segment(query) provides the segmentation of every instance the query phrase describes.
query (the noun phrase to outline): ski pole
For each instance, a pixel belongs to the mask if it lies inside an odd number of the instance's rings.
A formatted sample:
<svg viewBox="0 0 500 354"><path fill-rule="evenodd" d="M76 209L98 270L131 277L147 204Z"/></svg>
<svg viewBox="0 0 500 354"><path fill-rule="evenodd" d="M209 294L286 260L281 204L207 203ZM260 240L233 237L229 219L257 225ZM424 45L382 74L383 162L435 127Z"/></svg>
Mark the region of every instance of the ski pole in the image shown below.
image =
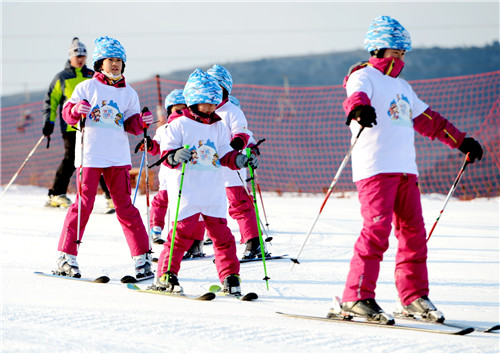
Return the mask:
<svg viewBox="0 0 500 354"><path fill-rule="evenodd" d="M44 136L43 134L35 145L19 168L9 182L3 191L1 197L3 197L6 192L16 179L23 168L24 168L28 161L34 153L37 148L41 143L43 140Z"/></svg>
<svg viewBox="0 0 500 354"><path fill-rule="evenodd" d="M178 197L176 211L172 233L171 243L170 247L169 258L167 269L167 283L169 279L169 272L171 267L171 263L173 254L174 245L177 228L178 217L180 205L182 190L183 183L186 165L185 161L184 163L183 161L181 172L181 177L180 181ZM189 149L189 145L184 145L184 148Z"/></svg>
<svg viewBox="0 0 500 354"><path fill-rule="evenodd" d="M258 227L259 239L263 264L265 277L263 278L266 282L267 291L269 289L269 278L267 274L267 271L265 259L265 251L261 228L259 222L257 224ZM249 168L253 194L253 201L257 220L260 221L257 202L253 168L249 164L248 168ZM246 147L246 155L249 159L251 155L251 149Z"/></svg>
<svg viewBox="0 0 500 354"><path fill-rule="evenodd" d="M77 177L78 181L77 185L78 199L78 204L77 227L77 249L78 251L81 241L80 242L81 234L81 214L82 184L83 170L84 148L84 133L86 114L81 114L80 124L81 142L80 166ZM86 101L88 104L88 100L83 100Z"/></svg>
<svg viewBox="0 0 500 354"><path fill-rule="evenodd" d="M149 232L150 216L150 212L149 191L149 172L147 167L148 165L148 150L147 137L148 139L147 130L147 126L143 121L144 143L144 156L146 168L145 167L146 191L146 195L147 217L147 223L148 233L150 241L151 243L151 232ZM150 112L148 111L150 110L146 107L145 106L142 111L142 113Z"/></svg>
<svg viewBox="0 0 500 354"><path fill-rule="evenodd" d="M265 220L265 224L269 231L269 224L267 218L266 212L264 206L263 199L261 191L260 185L257 181L257 187L261 203L262 207L262 212L263 210Z"/></svg>
<svg viewBox="0 0 500 354"><path fill-rule="evenodd" d="M135 204L135 202L139 186L142 172L144 161L145 155L145 151L141 159L141 161L139 173L137 179L136 186L134 194L133 203L131 204Z"/></svg>
<svg viewBox="0 0 500 354"><path fill-rule="evenodd" d="M439 214L434 224L431 229L427 238L427 242L428 242L439 220L445 209L447 204L457 187L459 182L461 179L466 167L470 163L470 159L469 154L471 153L467 153L461 168L448 194L443 205Z"/></svg>
<svg viewBox="0 0 500 354"><path fill-rule="evenodd" d="M246 183L241 176L240 172L238 171L236 171L239 177L245 191L249 197L253 200L253 197L248 189L246 185ZM266 242L270 242L273 238L268 236L261 219L259 221L262 228L262 229L266 235L266 239L265 240ZM249 178L248 180L250 180Z"/></svg>
<svg viewBox="0 0 500 354"><path fill-rule="evenodd" d="M358 133L350 147L331 183L328 190L324 200L317 215L302 244L296 257L297 258L290 258L293 263L290 272L293 270L294 265L300 263L298 259L319 217L329 197L333 191L336 184L341 174L349 159L353 149L358 140L360 135L365 127L361 127Z"/></svg>

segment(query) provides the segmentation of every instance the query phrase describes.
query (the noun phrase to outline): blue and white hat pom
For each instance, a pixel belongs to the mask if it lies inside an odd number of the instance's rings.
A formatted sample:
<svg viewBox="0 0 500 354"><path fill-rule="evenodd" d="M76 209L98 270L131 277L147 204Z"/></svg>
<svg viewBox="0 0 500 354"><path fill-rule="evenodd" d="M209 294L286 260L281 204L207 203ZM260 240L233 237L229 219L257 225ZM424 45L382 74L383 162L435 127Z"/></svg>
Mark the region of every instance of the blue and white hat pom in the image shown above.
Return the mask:
<svg viewBox="0 0 500 354"><path fill-rule="evenodd" d="M125 64L126 60L126 53L124 48L119 41L113 38L106 36L100 37L95 40L96 47L93 53L92 58L94 63L102 59L111 58L117 58L121 59Z"/></svg>
<svg viewBox="0 0 500 354"><path fill-rule="evenodd" d="M190 106L197 104L204 103L219 105L222 101L222 90L217 80L212 76L197 68L189 77L184 88L183 94L187 105Z"/></svg>
<svg viewBox="0 0 500 354"><path fill-rule="evenodd" d="M228 91L228 93L231 93L233 85L233 81L232 77L230 73L227 69L220 65L214 65L213 67L208 70L206 72L216 78L220 85Z"/></svg>
<svg viewBox="0 0 500 354"><path fill-rule="evenodd" d="M230 95L229 97L229 101L239 108L241 108L241 106L239 100L235 97Z"/></svg>
<svg viewBox="0 0 500 354"><path fill-rule="evenodd" d="M165 101L165 108L167 111L169 107L175 105L182 104L186 104L186 102L185 98L183 94L183 90L181 89L174 89L166 96Z"/></svg>
<svg viewBox="0 0 500 354"><path fill-rule="evenodd" d="M396 20L388 16L380 16L375 18L371 24L365 37L364 42L365 49L370 52L381 49L393 49L409 51L412 49L411 44L411 38L409 32Z"/></svg>

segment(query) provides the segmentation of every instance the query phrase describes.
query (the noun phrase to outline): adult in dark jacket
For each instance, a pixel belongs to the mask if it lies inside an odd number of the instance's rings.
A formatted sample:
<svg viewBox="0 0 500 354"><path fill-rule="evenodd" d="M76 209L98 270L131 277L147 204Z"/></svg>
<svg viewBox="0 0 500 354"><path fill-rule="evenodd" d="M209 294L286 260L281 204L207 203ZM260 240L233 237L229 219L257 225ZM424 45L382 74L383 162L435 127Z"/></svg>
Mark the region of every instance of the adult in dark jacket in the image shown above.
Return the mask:
<svg viewBox="0 0 500 354"><path fill-rule="evenodd" d="M56 119L59 118L61 132L64 143L65 153L56 173L52 187L48 192L49 198L45 205L49 207L67 207L71 204L71 200L66 196L68 186L75 169L74 163L75 157L76 129L72 126L67 124L62 118L62 108L67 99L71 96L73 91L77 84L93 77L94 71L86 67L87 51L85 46L76 36L72 41L68 53L69 58L63 70L56 74L50 85L44 100L43 112L44 120L43 135L48 137L53 133ZM105 194L107 201L107 212L114 212L114 207L108 189L101 176L100 184Z"/></svg>

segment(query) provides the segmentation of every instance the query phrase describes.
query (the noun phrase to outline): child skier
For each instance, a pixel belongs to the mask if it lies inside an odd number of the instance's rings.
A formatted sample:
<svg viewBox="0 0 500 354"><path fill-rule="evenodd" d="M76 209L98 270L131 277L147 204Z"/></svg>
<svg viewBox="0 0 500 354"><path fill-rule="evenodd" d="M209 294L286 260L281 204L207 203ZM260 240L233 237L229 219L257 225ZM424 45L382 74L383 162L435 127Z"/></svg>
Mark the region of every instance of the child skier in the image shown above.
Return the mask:
<svg viewBox="0 0 500 354"><path fill-rule="evenodd" d="M81 203L75 202L68 210L59 242L58 249L61 253L57 263L57 274L73 277L81 276L76 258L84 231L93 207L100 176L103 175L116 208L116 214L124 232L132 256L135 262L135 272L137 279L152 274L149 239L139 212L131 203L131 194L129 170L131 166L130 148L127 133L138 135L143 132L143 123L149 125L154 121L151 112L140 113L139 99L135 90L126 83L123 75L126 59L125 49L118 40L106 36L97 38L93 58L95 74L92 78L77 85L70 98L63 107L63 118L68 124L75 125L80 122L77 137L76 151L75 165L78 170L77 184L81 187L77 196ZM77 225L79 216L81 220L79 234Z"/></svg>
<svg viewBox="0 0 500 354"><path fill-rule="evenodd" d="M252 198L248 194L242 181L246 181L246 169L235 171L227 167L223 167L226 194L229 204L229 215L237 221L241 236L240 243L245 243L246 247L242 259L251 259L262 256L260 245L256 214ZM252 153L256 155L260 154L252 133L247 127L248 125L247 120L242 110L230 101L230 94L232 90L233 82L230 72L222 66L215 65L206 72L216 78L223 91L222 101L217 107L216 112L225 124L231 140L230 146L235 150L240 151L247 147L252 148ZM265 251L266 257L271 255Z"/></svg>
<svg viewBox="0 0 500 354"><path fill-rule="evenodd" d="M162 164L158 175L159 181L159 190L151 202L150 231L154 243L163 244L164 240L160 237L165 225L165 218L168 207L168 194L166 184L166 179L165 175L168 168ZM193 232L194 243L186 253L184 258L194 258L204 256L203 249L203 239L205 231L205 224L202 218ZM181 110L187 108L183 94L183 90L179 89L175 89L167 95L165 99L165 107L167 114L167 119L173 113ZM148 153L154 156L160 154L162 142L162 138L168 125L165 124L157 128L155 135L151 140L148 136ZM136 146L135 153L139 150L144 151L144 139Z"/></svg>
<svg viewBox="0 0 500 354"><path fill-rule="evenodd" d="M222 91L216 80L211 76L197 68L189 77L183 92L188 108L170 116L167 127L162 138L162 155L167 155L164 164L171 169L167 172L167 186L169 195L179 195L180 200L176 233L172 256L169 269L170 248L173 230L169 232L168 237L158 261L158 271L153 288L169 292L182 292L177 277L184 252L191 246L193 239L192 231L198 223L199 216L203 216L209 236L213 242L217 272L225 292L236 295L241 294L239 275L240 266L236 251L235 239L227 225L226 214L227 209L221 165L236 169L240 169L249 165L257 169L258 160L254 155L249 158L232 149L225 125L215 113L216 106L222 101ZM181 175L182 164L186 164L184 177ZM182 191L179 190L181 178L183 179ZM190 148L182 147L186 145Z"/></svg>
<svg viewBox="0 0 500 354"><path fill-rule="evenodd" d="M348 117L346 121L355 137L361 128L365 127L352 153L353 179L357 188L364 222L362 231L355 245L343 296L342 303L335 303L327 316L334 317L360 316L372 321L390 324L394 323L393 317L385 313L375 301L375 288L383 255L389 245L389 235L393 222L398 243L396 258L395 281L400 301L400 310L404 315L422 317L432 321L443 322L444 318L428 298L429 291L426 237L417 177L418 173L415 158L414 131L432 139L437 139L452 148L457 148L464 154L469 154L470 162L481 159L483 152L478 142L460 131L444 118L419 99L409 84L398 76L403 68L405 53L411 50L411 40L407 31L398 21L387 16L379 16L372 22L365 38L365 47L372 55L368 62L356 67L349 73L344 82L348 97L344 102L344 108Z"/></svg>

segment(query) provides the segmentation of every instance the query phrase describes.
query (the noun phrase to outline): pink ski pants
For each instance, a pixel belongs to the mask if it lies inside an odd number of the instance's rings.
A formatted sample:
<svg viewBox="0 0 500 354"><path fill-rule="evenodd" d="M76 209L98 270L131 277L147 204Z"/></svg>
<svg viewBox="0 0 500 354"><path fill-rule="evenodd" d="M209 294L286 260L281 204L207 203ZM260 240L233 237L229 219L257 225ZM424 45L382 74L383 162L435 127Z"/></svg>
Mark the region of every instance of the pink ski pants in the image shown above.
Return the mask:
<svg viewBox="0 0 500 354"><path fill-rule="evenodd" d="M84 167L82 172L81 211L81 216L79 241L81 241L88 221L93 208L99 182L101 174L102 174L110 192L111 197L115 207L116 215L125 235L132 256L142 255L150 250L148 235L138 209L133 206L131 202L131 191L129 171L129 166L116 167L100 168ZM70 207L67 212L58 246L58 250L72 255L78 255L78 238L77 231L79 195L77 194L76 201ZM80 167L77 170L77 188L79 181L79 175Z"/></svg>
<svg viewBox="0 0 500 354"><path fill-rule="evenodd" d="M426 234L422 212L417 176L400 173L377 174L378 175L356 182L363 220L363 227L360 235L354 246L354 254L351 260L350 267L343 296L343 302L375 298L375 290L383 255L389 246L389 237L391 230L391 223L394 223L394 232L398 242L395 264L395 281L397 290L403 305L408 305L416 299L429 293L428 275L426 262L427 256Z"/></svg>
<svg viewBox="0 0 500 354"><path fill-rule="evenodd" d="M226 194L229 205L229 214L238 224L241 236L240 243L243 244L252 238L259 237L255 210L252 198L248 194L243 186L234 186L232 187L226 187Z"/></svg>
<svg viewBox="0 0 500 354"><path fill-rule="evenodd" d="M229 275L234 274L239 274L240 268L240 264L236 252L236 245L234 237L227 225L227 219L212 217L201 214L205 222L209 237L213 242L213 247L215 255L215 263L219 278L221 282ZM183 255L191 246L194 240L193 231L197 226L200 214L198 213L179 221L178 220L170 269L172 273L177 275L179 271ZM171 229L162 251L159 257L157 275L160 276L167 272L168 266L173 229Z"/></svg>

